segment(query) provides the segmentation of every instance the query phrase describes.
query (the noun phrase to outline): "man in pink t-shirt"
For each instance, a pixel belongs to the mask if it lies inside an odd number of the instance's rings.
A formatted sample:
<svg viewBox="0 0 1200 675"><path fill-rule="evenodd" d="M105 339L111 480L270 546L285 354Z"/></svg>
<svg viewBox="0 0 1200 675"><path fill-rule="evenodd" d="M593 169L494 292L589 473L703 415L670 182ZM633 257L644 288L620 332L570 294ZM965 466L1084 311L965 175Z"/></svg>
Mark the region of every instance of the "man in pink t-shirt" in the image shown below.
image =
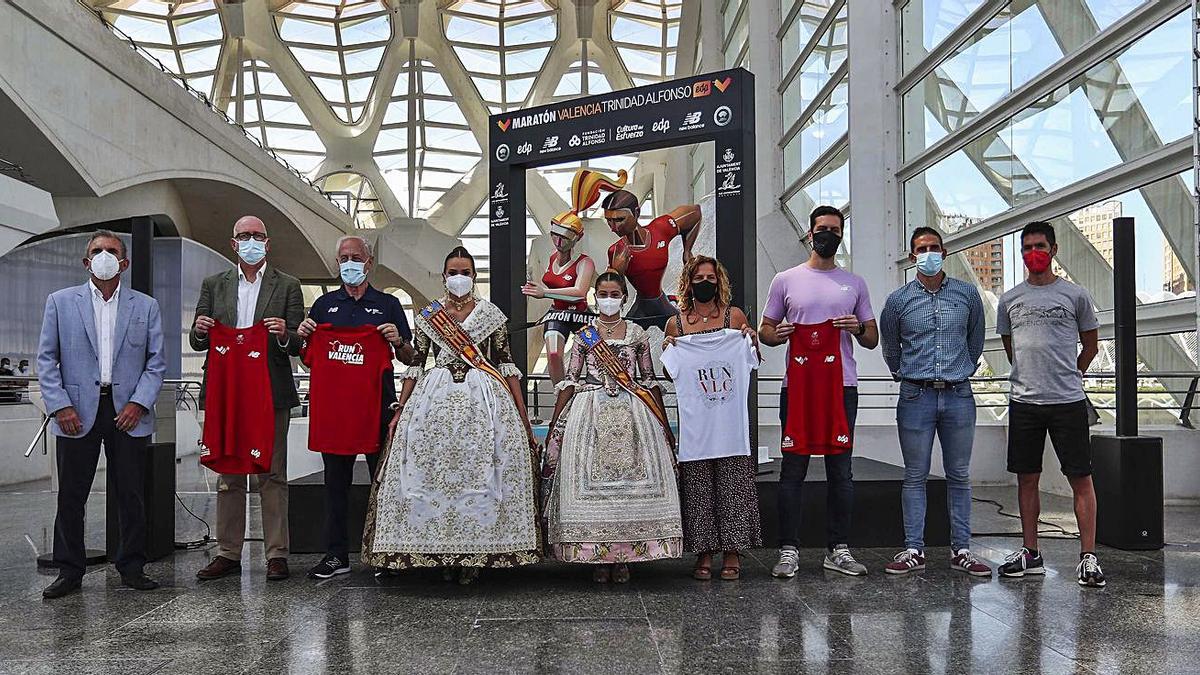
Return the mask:
<svg viewBox="0 0 1200 675"><path fill-rule="evenodd" d="M830 206L818 206L810 215L810 230L807 239L812 250L808 262L777 274L771 284L760 330L760 341L769 346L786 345L797 324L817 324L830 321L841 333L843 400L847 422L853 436L858 400L856 363L854 357L854 340L867 350L878 346L879 335L866 284L862 278L838 266L834 257L841 243L845 224L842 211ZM827 481L827 554L823 562L823 568L854 576L866 575L867 569L853 558L848 546L853 504L852 451L824 456ZM778 506L781 552L773 573L775 577L792 578L797 570L803 483L809 467L810 456L785 452L781 464ZM786 374L780 394L781 429L786 428L788 403Z"/></svg>

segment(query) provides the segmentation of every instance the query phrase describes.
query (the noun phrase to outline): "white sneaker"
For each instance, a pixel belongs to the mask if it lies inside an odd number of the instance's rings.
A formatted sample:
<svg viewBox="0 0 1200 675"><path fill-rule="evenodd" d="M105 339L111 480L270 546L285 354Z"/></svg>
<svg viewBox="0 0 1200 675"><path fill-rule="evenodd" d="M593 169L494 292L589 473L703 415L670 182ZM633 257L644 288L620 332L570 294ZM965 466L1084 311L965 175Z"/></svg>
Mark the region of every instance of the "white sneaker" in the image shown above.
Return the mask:
<svg viewBox="0 0 1200 675"><path fill-rule="evenodd" d="M779 578L790 578L794 577L798 569L798 551L796 547L790 546L786 546L780 549L779 559L772 571L773 576Z"/></svg>

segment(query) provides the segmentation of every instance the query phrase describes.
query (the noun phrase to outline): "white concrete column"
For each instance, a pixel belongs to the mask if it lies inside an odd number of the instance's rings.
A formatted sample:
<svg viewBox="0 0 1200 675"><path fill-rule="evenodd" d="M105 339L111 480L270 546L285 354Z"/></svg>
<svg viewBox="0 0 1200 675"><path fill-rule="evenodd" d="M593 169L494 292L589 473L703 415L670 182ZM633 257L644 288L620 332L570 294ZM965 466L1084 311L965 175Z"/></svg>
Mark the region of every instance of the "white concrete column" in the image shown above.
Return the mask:
<svg viewBox="0 0 1200 675"><path fill-rule="evenodd" d="M889 293L901 284L902 276L894 261L902 248L903 230L900 187L895 179L900 153L900 126L898 102L894 89L899 69L899 51L896 38L898 17L891 3L861 3L850 3L848 20L850 193L852 207L851 226L853 268L868 284L872 303L877 315ZM869 352L859 349L856 355L861 375L888 375L879 348Z"/></svg>
<svg viewBox="0 0 1200 675"><path fill-rule="evenodd" d="M755 4L748 17L749 62L755 78L755 133L759 141L756 148L757 194L756 198L758 218L782 216L780 200L783 190L783 153L778 143L783 131L781 96L777 89L781 78L781 46L777 34L782 21L780 2L766 2Z"/></svg>

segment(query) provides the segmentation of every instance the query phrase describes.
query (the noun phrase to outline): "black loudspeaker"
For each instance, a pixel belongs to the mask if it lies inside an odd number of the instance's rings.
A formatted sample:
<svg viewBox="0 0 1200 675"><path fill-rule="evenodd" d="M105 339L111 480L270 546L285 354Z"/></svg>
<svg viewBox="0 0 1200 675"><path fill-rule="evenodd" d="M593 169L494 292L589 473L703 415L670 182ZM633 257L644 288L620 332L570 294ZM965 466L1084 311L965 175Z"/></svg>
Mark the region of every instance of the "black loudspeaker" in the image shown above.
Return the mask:
<svg viewBox="0 0 1200 675"><path fill-rule="evenodd" d="M175 443L149 443L146 450L146 459L144 493L146 525L146 539L145 552L148 561L158 560L173 553L175 540ZM116 495L110 474L107 481L106 518L106 547L109 560L115 561L120 538Z"/></svg>
<svg viewBox="0 0 1200 675"><path fill-rule="evenodd" d="M1097 497L1097 539L1099 543L1124 550L1160 550L1164 545L1163 439L1157 437L1094 435L1092 439L1094 462L1093 480Z"/></svg>

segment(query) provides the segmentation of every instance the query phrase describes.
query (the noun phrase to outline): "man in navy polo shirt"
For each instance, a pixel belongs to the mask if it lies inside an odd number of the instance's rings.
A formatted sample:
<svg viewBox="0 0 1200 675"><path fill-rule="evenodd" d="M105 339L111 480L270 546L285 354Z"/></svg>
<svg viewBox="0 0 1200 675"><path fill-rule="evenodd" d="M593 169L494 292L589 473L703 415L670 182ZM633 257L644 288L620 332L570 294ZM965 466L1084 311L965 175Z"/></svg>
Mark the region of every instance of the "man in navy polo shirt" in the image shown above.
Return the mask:
<svg viewBox="0 0 1200 675"><path fill-rule="evenodd" d="M342 287L324 294L315 301L306 319L299 326L298 333L301 338L308 338L319 324L331 324L338 327L377 326L381 334L392 346L399 361L408 365L414 356L411 328L399 300L372 287L366 280L374 261L369 243L360 236L348 235L338 240L337 259ZM338 455L323 453L326 500L326 529L327 555L307 573L310 578L325 579L350 572L347 527L348 496L357 455ZM389 371L383 381L380 422L381 450L392 416L392 405L397 401L394 380ZM365 455L371 475L376 473L380 452Z"/></svg>

